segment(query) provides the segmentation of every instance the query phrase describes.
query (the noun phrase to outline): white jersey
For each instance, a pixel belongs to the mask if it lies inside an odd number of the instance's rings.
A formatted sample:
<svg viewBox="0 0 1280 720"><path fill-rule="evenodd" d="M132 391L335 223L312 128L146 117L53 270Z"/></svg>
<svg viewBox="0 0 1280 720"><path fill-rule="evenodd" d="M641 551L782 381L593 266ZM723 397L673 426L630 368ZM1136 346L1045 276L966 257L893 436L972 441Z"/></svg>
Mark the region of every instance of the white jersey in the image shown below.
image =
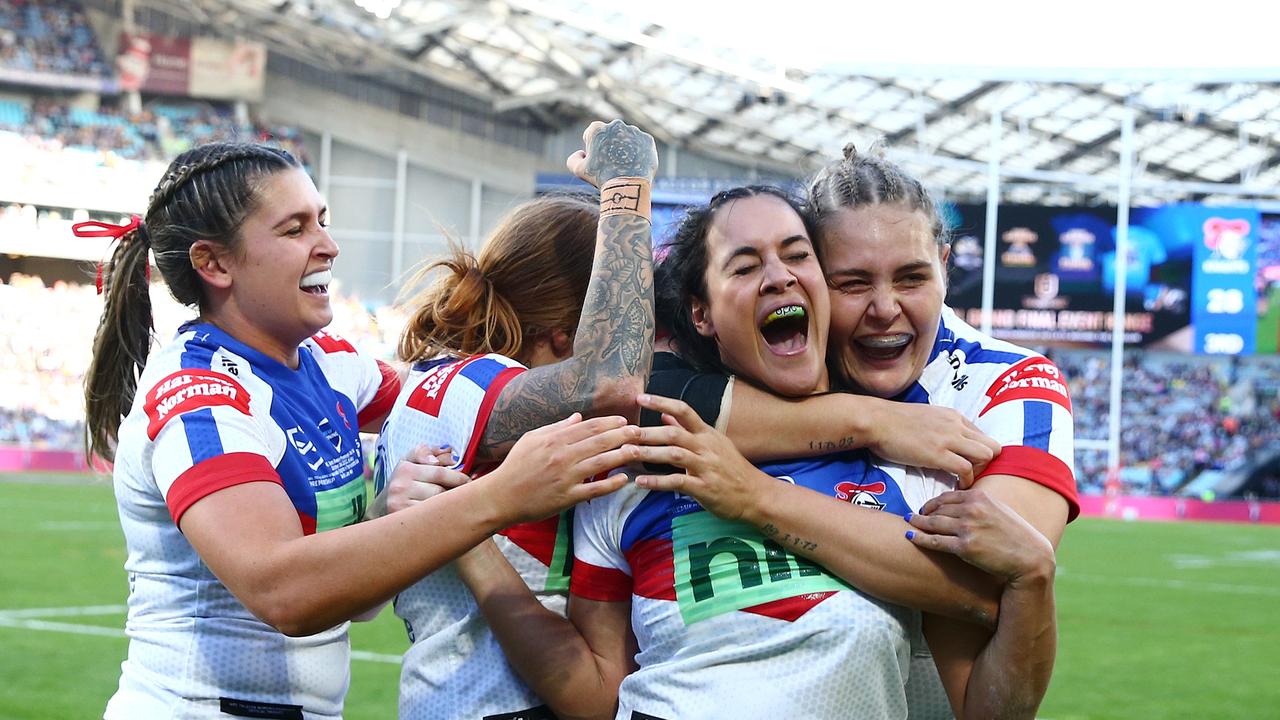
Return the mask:
<svg viewBox="0 0 1280 720"><path fill-rule="evenodd" d="M236 484L263 480L280 484L295 506L302 529L308 534L358 522L366 503L358 428L362 421L381 417L400 387L395 373L340 339L322 333L299 347L299 368L291 369L205 323L184 325L175 340L152 355L140 379L133 407L120 429L113 483L128 552L129 608L126 630L131 639L118 690L105 709L106 719L240 717L323 720L340 718L349 679L347 623L310 637L290 638L257 619L211 572L177 527L184 512L203 497Z"/></svg>
<svg viewBox="0 0 1280 720"><path fill-rule="evenodd" d="M553 717L538 698L515 674L472 596L453 566L448 564L402 592L395 600L395 613L404 620L412 646L403 658L399 707L401 720L508 718L530 720ZM448 358L417 364L406 381L378 440L376 477L379 491L397 462L420 444L452 447L459 458L456 467L474 476L491 468L476 466L475 455L495 402L508 382L526 369L519 363L502 355L488 354L464 359ZM564 615L571 557L569 546L571 516L566 514L546 521L515 526L493 537L501 551L544 605ZM405 552L401 547L388 552Z"/></svg>
<svg viewBox="0 0 1280 720"><path fill-rule="evenodd" d="M1037 353L984 334L960 320L950 309L944 306L936 344L920 379L897 399L955 409L1003 446L1000 455L984 470L983 475L1012 475L1030 479L1058 492L1068 501L1070 521L1079 514L1073 468L1074 448L1071 403L1065 378L1054 364ZM912 667L907 689L911 720L941 720L954 717L923 636L913 637ZM940 486L930 497L948 488Z"/></svg>
<svg viewBox="0 0 1280 720"><path fill-rule="evenodd" d="M631 603L631 625L639 645L638 669L621 682L617 719L778 718L798 719L853 718L901 719L908 716L904 688L909 670L910 638L919 632L920 613L865 596L819 566L789 551L790 538L767 539L746 524L718 519L688 497L631 486L579 506L575 514L573 594L592 601ZM901 515L920 502L900 482L905 473L878 468L867 451L853 451L813 459L760 466L764 472L813 490Z"/></svg>

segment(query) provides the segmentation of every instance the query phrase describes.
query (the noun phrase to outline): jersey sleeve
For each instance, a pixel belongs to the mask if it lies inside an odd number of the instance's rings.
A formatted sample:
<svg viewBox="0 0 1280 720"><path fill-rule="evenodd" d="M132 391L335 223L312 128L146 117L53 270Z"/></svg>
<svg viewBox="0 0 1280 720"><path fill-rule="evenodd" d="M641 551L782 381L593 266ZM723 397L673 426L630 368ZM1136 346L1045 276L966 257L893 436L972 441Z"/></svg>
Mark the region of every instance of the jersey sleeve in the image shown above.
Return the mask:
<svg viewBox="0 0 1280 720"><path fill-rule="evenodd" d="M974 423L1002 445L1001 453L980 475L1011 475L1025 478L1054 490L1065 498L1069 507L1069 522L1079 515L1079 505L1073 469L1074 447L1072 408L1068 387L1060 370L1044 357L1032 356L1006 368L987 388Z"/></svg>
<svg viewBox="0 0 1280 720"><path fill-rule="evenodd" d="M400 390L399 374L388 364L357 351L351 343L338 336L322 332L305 341L334 389L350 397L357 409L359 427L364 427L385 417L393 405Z"/></svg>
<svg viewBox="0 0 1280 720"><path fill-rule="evenodd" d="M454 362L435 365L420 375L412 376L411 384L402 394L403 408L397 407L390 425L395 437L395 457L400 457L419 444L451 447L460 455L459 469L468 473L474 472L476 451L497 400L508 383L526 370L524 366L512 359L496 354L485 354Z"/></svg>
<svg viewBox="0 0 1280 720"><path fill-rule="evenodd" d="M147 418L147 440L152 444L151 469L175 525L195 502L219 490L239 484L257 481L283 483L270 458L277 455L261 423L253 415L253 400L244 386L234 377L209 370L183 369L170 374L148 390L143 405Z"/></svg>
<svg viewBox="0 0 1280 720"><path fill-rule="evenodd" d="M571 594L593 601L618 602L629 600L632 594L633 580L630 567L621 550L621 502L632 488L628 487L606 496L583 503L575 508L573 543L574 560L570 585Z"/></svg>

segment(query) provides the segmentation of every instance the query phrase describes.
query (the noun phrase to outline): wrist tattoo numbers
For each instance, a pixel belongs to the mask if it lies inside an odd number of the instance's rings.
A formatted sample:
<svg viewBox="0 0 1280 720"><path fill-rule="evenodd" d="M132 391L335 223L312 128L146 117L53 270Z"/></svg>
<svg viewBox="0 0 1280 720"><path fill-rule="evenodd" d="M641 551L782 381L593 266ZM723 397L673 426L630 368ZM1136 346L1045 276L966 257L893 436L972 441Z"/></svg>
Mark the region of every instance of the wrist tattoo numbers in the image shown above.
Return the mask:
<svg viewBox="0 0 1280 720"><path fill-rule="evenodd" d="M817 543L803 539L782 531L771 523L766 523L761 529L763 534L783 545L787 545L794 548L805 551L815 551L819 548Z"/></svg>

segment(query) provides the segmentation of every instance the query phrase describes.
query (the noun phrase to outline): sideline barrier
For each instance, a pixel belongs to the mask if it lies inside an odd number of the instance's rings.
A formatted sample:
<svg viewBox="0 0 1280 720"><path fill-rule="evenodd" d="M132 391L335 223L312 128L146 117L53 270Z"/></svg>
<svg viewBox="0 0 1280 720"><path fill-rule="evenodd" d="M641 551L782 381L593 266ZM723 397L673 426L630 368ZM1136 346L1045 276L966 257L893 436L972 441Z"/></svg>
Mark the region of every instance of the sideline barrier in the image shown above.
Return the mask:
<svg viewBox="0 0 1280 720"><path fill-rule="evenodd" d="M1100 495L1084 495L1079 498L1082 516L1132 520L1144 520L1175 521L1186 520L1275 524L1280 524L1280 502L1229 500L1209 502L1183 497L1106 496Z"/></svg>
<svg viewBox="0 0 1280 720"><path fill-rule="evenodd" d="M84 454L74 450L60 450L4 445L0 445L0 472L88 472L91 468L86 464ZM100 459L95 458L92 470L110 472L110 465Z"/></svg>

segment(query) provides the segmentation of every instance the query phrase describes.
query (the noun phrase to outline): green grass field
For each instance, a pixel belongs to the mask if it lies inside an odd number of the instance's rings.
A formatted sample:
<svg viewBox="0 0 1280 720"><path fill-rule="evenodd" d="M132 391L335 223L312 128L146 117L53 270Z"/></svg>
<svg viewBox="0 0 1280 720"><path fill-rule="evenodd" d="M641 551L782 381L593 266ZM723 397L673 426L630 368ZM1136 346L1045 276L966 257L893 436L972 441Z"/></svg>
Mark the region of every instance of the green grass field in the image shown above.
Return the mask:
<svg viewBox="0 0 1280 720"><path fill-rule="evenodd" d="M1280 622L1280 528L1213 524L1168 524L1081 520L1070 527L1060 550L1058 596L1061 640L1055 677L1039 716L1051 720L1090 718L1256 718L1280 716ZM0 718L7 720L97 718L114 687L127 644L122 632L126 591L123 544L109 485L41 478L28 482L0 482L0 507L5 510L0 530L0 679ZM389 661L405 649L405 635L399 621L387 610L377 621L353 627L353 645L357 652L346 716L353 720L394 719L398 666Z"/></svg>

